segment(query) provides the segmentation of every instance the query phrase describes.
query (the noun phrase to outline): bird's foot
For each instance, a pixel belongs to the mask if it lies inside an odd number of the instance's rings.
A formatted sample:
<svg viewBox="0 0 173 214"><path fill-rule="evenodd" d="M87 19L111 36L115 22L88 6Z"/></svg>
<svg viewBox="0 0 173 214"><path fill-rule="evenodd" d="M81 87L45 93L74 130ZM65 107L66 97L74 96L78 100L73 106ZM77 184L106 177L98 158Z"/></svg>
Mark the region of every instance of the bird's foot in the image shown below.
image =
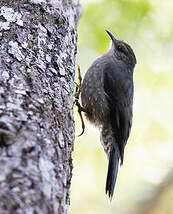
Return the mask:
<svg viewBox="0 0 173 214"><path fill-rule="evenodd" d="M78 112L81 120L82 132L78 135L77 136L77 137L81 136L84 132L85 128L84 120L83 119L82 112L87 112L81 105L79 101L80 94L81 90L82 77L81 76L80 69L79 65L77 66L78 78L79 84L75 82L76 88L75 86L75 90L74 99L75 97L74 103L78 108Z"/></svg>

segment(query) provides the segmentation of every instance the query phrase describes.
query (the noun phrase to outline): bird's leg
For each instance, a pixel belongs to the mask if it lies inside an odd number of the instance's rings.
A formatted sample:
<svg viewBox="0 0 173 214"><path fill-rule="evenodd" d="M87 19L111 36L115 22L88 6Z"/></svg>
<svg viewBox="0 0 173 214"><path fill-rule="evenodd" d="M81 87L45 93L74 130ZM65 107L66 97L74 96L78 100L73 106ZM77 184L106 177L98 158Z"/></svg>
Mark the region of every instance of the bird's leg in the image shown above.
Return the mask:
<svg viewBox="0 0 173 214"><path fill-rule="evenodd" d="M75 97L74 103L78 108L78 112L81 120L82 130L82 132L78 135L77 136L77 137L81 136L84 132L85 128L84 120L83 119L82 112L87 112L81 105L79 101L79 100L81 89L82 78L80 72L80 68L78 64L77 68L78 74L78 79L79 83L78 85L75 81L76 88L75 86L75 90L74 99Z"/></svg>

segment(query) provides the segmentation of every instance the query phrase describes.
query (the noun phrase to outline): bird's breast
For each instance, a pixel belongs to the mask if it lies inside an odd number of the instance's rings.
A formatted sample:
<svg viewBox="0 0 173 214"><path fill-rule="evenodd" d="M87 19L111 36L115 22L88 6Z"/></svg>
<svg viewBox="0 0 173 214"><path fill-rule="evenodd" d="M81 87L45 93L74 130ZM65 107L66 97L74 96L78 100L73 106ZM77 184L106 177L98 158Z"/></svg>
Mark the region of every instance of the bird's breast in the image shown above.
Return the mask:
<svg viewBox="0 0 173 214"><path fill-rule="evenodd" d="M104 121L107 120L109 111L108 104L105 94L103 86L103 82L102 77L103 79L103 73L100 68L99 64L96 63L88 69L87 73L86 73L82 84L81 91L81 95L82 105L86 110L88 112L86 115L86 116L90 121L91 122L97 126Z"/></svg>

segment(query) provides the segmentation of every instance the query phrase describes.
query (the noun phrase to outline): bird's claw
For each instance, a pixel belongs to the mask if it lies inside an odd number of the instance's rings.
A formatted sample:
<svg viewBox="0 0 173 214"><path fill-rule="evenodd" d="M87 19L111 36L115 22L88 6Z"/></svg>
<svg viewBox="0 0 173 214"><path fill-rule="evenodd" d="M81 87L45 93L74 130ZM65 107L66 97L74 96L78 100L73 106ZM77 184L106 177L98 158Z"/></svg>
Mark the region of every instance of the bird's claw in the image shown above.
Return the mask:
<svg viewBox="0 0 173 214"><path fill-rule="evenodd" d="M75 92L74 97L75 98L74 103L78 108L78 112L81 120L82 132L78 135L76 136L79 137L84 133L85 127L84 121L83 119L82 112L86 112L86 111L81 105L79 101L80 94L81 90L82 76L81 78L80 67L81 66L77 65L78 78L79 84L75 82L74 82L76 86L75 88Z"/></svg>

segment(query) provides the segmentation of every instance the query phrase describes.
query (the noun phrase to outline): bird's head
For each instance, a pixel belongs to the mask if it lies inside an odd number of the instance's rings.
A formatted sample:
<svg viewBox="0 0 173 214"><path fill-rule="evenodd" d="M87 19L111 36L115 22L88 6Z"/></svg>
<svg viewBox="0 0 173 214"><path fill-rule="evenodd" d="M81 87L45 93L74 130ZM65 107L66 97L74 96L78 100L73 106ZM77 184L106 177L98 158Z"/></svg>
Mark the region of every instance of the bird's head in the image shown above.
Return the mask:
<svg viewBox="0 0 173 214"><path fill-rule="evenodd" d="M111 52L113 52L114 57L117 59L122 61L126 64L132 69L134 68L136 63L137 63L135 55L132 49L128 44L123 41L117 40L114 36L110 31L106 30L107 34L108 34L112 41Z"/></svg>

